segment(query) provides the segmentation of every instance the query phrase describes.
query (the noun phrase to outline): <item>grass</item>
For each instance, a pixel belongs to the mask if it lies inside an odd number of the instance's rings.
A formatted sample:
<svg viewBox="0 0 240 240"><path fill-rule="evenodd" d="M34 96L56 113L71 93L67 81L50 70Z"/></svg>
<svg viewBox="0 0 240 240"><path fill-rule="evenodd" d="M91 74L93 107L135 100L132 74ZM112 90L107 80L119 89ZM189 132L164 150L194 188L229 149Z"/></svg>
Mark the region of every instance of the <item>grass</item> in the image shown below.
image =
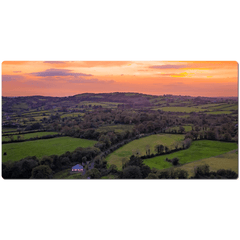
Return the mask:
<svg viewBox="0 0 240 240"><path fill-rule="evenodd" d="M61 115L61 118L70 117L75 117L82 116L85 114L83 113L78 112L76 113L69 113Z"/></svg>
<svg viewBox="0 0 240 240"><path fill-rule="evenodd" d="M59 133L56 132L38 132L34 133L23 134L17 135L10 135L14 137L14 140L17 140L17 137L20 136L21 136L21 138L25 140L26 139L28 139L33 138L38 136L39 137L45 136L48 135L55 135ZM2 139L2 141L10 141L10 140L7 136L3 136Z"/></svg>
<svg viewBox="0 0 240 240"><path fill-rule="evenodd" d="M2 133L5 133L13 131L17 131L17 128L3 128L2 131Z"/></svg>
<svg viewBox="0 0 240 240"><path fill-rule="evenodd" d="M125 158L130 158L130 156L134 154L134 151L138 149L140 151L140 155L145 155L146 153L146 146L149 145L152 154L154 152L154 148L157 144L161 144L165 146L171 147L174 143L182 141L184 139L184 135L176 134L159 134L157 135L153 135L139 139L133 141L129 143L118 149L109 155L106 159L107 160L109 165L114 164L116 165L118 169L122 169L122 159Z"/></svg>
<svg viewBox="0 0 240 240"><path fill-rule="evenodd" d="M118 125L104 126L100 127L96 130L99 132L109 132L111 131L120 132L118 133L129 130L130 132L133 129L134 125L120 124L116 124Z"/></svg>
<svg viewBox="0 0 240 240"><path fill-rule="evenodd" d="M217 156L204 159L186 164L182 166L178 167L178 168L186 171L189 173L189 177L190 177L194 175L194 167L205 164L208 164L210 168L210 171L216 171L220 169L224 169L228 170L229 169L238 173L238 155L234 149L233 151L223 154Z"/></svg>
<svg viewBox="0 0 240 240"><path fill-rule="evenodd" d="M167 158L171 159L175 157L179 158L179 163L184 164L203 159L208 158L222 154L238 148L238 147L237 143L225 142L214 141L208 140L202 140L200 141L194 141L190 147L189 149L183 150L173 153L144 160L144 163L150 167L150 168L163 169L168 167L169 166L170 167L165 160Z"/></svg>
<svg viewBox="0 0 240 240"><path fill-rule="evenodd" d="M17 161L28 156L35 156L38 158L40 158L44 156L49 156L54 154L59 155L63 154L67 151L73 151L78 147L84 147L82 148L94 146L95 142L97 141L76 138L66 137L59 137L61 138L56 138L39 140L24 142L3 144L2 147L2 161L5 162L10 160L15 161ZM8 155L3 155L4 152L8 153L6 154Z"/></svg>

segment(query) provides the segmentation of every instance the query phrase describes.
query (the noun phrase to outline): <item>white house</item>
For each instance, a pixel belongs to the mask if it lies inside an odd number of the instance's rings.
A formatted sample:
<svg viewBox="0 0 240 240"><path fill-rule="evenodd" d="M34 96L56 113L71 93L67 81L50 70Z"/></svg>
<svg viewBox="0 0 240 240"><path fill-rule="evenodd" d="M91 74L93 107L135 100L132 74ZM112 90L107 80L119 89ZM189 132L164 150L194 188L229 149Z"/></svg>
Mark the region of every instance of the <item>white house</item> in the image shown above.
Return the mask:
<svg viewBox="0 0 240 240"><path fill-rule="evenodd" d="M83 172L83 166L79 164L76 165L72 167L72 172Z"/></svg>

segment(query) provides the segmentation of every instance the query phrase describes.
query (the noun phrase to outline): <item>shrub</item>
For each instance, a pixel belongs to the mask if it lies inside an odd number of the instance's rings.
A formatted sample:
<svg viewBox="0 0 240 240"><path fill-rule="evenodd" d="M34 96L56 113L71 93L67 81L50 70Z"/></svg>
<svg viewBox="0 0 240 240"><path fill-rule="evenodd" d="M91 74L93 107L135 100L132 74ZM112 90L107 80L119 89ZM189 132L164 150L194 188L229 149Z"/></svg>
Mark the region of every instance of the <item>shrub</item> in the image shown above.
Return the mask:
<svg viewBox="0 0 240 240"><path fill-rule="evenodd" d="M179 165L179 159L178 158L174 158L171 160L172 164L172 165L177 166L175 165Z"/></svg>

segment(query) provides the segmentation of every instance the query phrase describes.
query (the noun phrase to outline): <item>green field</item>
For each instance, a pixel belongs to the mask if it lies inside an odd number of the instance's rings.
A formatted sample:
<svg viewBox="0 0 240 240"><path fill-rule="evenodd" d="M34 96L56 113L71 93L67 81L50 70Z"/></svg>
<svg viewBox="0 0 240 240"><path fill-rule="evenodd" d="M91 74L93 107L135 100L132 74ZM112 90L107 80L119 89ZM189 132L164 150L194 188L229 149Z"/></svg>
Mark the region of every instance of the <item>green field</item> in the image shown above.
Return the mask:
<svg viewBox="0 0 240 240"><path fill-rule="evenodd" d="M84 114L85 113L76 112L74 113L69 113L61 115L61 118L70 117L74 117L83 116Z"/></svg>
<svg viewBox="0 0 240 240"><path fill-rule="evenodd" d="M3 128L2 131L2 133L12 132L13 131L17 131L17 128Z"/></svg>
<svg viewBox="0 0 240 240"><path fill-rule="evenodd" d="M120 124L116 124L118 125L104 126L100 127L96 130L99 132L107 132L111 131L120 132L118 133L129 130L130 132L133 129L134 125Z"/></svg>
<svg viewBox="0 0 240 240"><path fill-rule="evenodd" d="M59 155L64 153L67 151L73 151L78 147L84 147L82 148L94 146L95 143L97 143L96 141L76 138L66 137L61 137L57 138L47 139L31 141L17 143L13 143L3 144L2 147L2 161L5 162L9 160L16 161L17 161L28 156L35 156L38 158L40 158L44 156L49 156L54 154ZM6 154L8 155L3 155L4 152L8 153Z"/></svg>
<svg viewBox="0 0 240 240"><path fill-rule="evenodd" d="M182 164L188 163L199 160L203 159L208 158L222 154L238 148L238 147L237 143L225 142L214 141L208 140L202 140L200 141L194 141L190 147L189 149L183 150L177 152L148 159L145 159L144 162L147 165L151 168L162 169L167 168L172 166L171 164L165 161L166 158L171 159L175 157L179 158L179 162Z"/></svg>
<svg viewBox="0 0 240 240"><path fill-rule="evenodd" d="M178 167L178 168L186 171L189 173L189 177L193 176L194 174L194 167L201 165L208 164L210 168L210 171L216 171L220 169L224 169L228 170L229 169L238 173L238 155L235 149L233 151L213 157L204 159L197 161L185 164L182 166Z"/></svg>
<svg viewBox="0 0 240 240"><path fill-rule="evenodd" d="M206 111L206 109L202 109L197 107L159 107L161 108L157 108L163 111L176 112L187 112L185 113L195 112Z"/></svg>
<svg viewBox="0 0 240 240"><path fill-rule="evenodd" d="M87 101L83 101L79 103L78 106L87 105L91 105L93 108L94 104L96 106L102 106L104 108L115 108L120 104L117 102L95 102Z"/></svg>
<svg viewBox="0 0 240 240"><path fill-rule="evenodd" d="M170 148L173 144L177 142L181 142L184 138L184 135L176 134L156 134L158 135L153 135L135 140L129 143L118 149L109 155L106 159L107 160L109 165L114 164L120 169L122 168L122 158L130 158L131 155L135 154L135 150L139 150L140 151L140 155L145 155L146 153L146 146L149 145L150 147L151 153L155 153L154 148L157 144L161 144Z"/></svg>
<svg viewBox="0 0 240 240"><path fill-rule="evenodd" d="M32 138L45 136L48 135L55 135L59 133L56 132L38 132L34 133L23 134L17 135L10 135L13 136L14 140L17 140L19 135L23 140ZM6 136L3 136L2 139L2 141L10 141L10 138Z"/></svg>

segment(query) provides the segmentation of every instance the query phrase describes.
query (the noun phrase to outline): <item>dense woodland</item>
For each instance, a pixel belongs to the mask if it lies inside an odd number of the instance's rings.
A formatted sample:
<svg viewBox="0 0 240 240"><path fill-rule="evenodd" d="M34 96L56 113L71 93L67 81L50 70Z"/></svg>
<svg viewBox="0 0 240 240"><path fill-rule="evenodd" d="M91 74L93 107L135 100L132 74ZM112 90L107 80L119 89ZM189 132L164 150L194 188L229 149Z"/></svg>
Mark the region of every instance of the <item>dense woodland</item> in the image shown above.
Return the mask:
<svg viewBox="0 0 240 240"><path fill-rule="evenodd" d="M113 93L109 94L84 94L68 97L50 97L36 96L28 97L2 98L2 136L6 138L1 143L6 144L67 136L76 138L96 140L94 147L83 148L79 147L72 152L68 151L61 155L44 156L40 160L35 156L29 156L21 160L2 162L2 176L6 179L12 178L23 179L53 178L55 174L78 163L84 165L84 174L78 177L82 179L96 179L111 175L119 179L176 179L188 178L188 173L183 170L172 169L164 170L152 169L143 163L143 159L166 154L189 148L192 142L204 139L229 142L238 142L238 98L212 98L168 95L158 96L130 93ZM105 158L111 153L131 141L150 135L164 133L184 134L184 140L172 149L163 145L156 145L154 154L147 147L145 156L139 156L137 152L127 159L120 170L113 164L109 166ZM216 172L211 172L208 165L196 167L195 175L191 178L236 178L238 173L228 170L220 170ZM57 132L55 134L33 137L29 139L24 139L24 134L28 133L45 132ZM174 166L180 165L178 159L166 159ZM185 125L192 126L190 130L185 129ZM3 156L9 153L3 151Z"/></svg>

